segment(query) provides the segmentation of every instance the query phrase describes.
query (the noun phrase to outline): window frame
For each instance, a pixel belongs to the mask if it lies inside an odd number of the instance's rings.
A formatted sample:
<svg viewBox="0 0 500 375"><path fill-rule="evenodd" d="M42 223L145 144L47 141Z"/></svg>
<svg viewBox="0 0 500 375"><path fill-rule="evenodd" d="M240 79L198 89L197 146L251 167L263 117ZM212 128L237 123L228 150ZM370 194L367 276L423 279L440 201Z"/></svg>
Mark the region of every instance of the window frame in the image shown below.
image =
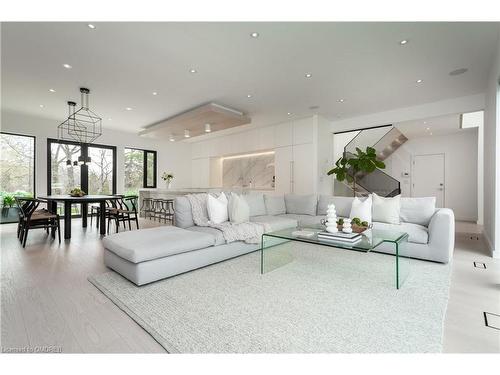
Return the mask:
<svg viewBox="0 0 500 375"><path fill-rule="evenodd" d="M34 143L33 152L33 197L36 197L36 186L37 166L37 156L36 158L37 150L37 143L36 136L31 135L27 134L9 132L5 131L0 131L0 134L4 134L9 135L26 137L33 138L33 145Z"/></svg>
<svg viewBox="0 0 500 375"><path fill-rule="evenodd" d="M67 144L81 147L81 156L86 157L88 156L88 147L110 149L113 153L113 165L112 188L112 194L116 195L117 179L117 148L116 146L93 143L83 143L72 141L62 140L51 138L47 138L47 194L52 195L52 181L51 177L52 171L52 155L51 148L52 144ZM81 168L80 173L80 181L81 189L88 192L88 182L89 184L88 175L88 166L85 164L78 166Z"/></svg>
<svg viewBox="0 0 500 375"><path fill-rule="evenodd" d="M140 151L143 153L143 181L142 188L156 188L157 186L157 151L153 150L144 149L135 147L124 147L124 154L127 149L131 150ZM147 155L149 154L153 154L154 156L153 171L153 183L152 185L148 185L147 180L147 174L148 170L147 163Z"/></svg>

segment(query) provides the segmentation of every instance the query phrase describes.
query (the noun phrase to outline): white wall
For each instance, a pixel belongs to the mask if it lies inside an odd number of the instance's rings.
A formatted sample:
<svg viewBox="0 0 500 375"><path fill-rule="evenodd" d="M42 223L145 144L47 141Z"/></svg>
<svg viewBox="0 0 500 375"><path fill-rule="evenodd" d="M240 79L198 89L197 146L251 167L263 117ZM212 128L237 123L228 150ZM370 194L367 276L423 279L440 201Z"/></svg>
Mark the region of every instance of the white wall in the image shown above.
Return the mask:
<svg viewBox="0 0 500 375"><path fill-rule="evenodd" d="M172 183L172 187L191 187L191 145L187 143L176 143L141 137L132 133L110 130L103 128L103 135L95 142L100 144L117 146L117 193L124 193L124 147L142 148L157 151L158 159L158 187L162 186L163 181L159 178L164 171L172 172L175 177ZM30 135L36 136L36 195L42 195L47 193L47 138L57 138L57 126L59 122L53 119L39 118L20 113L2 110L1 115L1 131Z"/></svg>
<svg viewBox="0 0 500 375"><path fill-rule="evenodd" d="M500 257L500 150L500 105L499 90L500 68L500 36L499 38L495 59L488 78L488 82L486 94L486 99L484 125L484 233L490 249L495 257Z"/></svg>
<svg viewBox="0 0 500 375"><path fill-rule="evenodd" d="M453 209L456 220L477 221L478 215L477 184L478 172L477 168L478 158L477 146L478 142L478 133L477 128L470 128L451 135L431 136L410 139L385 160L386 167L384 171L401 182L402 196L412 196L411 188L413 181L411 166L414 155L445 154L445 192L444 197L445 207ZM410 178L402 178L403 172L409 172Z"/></svg>

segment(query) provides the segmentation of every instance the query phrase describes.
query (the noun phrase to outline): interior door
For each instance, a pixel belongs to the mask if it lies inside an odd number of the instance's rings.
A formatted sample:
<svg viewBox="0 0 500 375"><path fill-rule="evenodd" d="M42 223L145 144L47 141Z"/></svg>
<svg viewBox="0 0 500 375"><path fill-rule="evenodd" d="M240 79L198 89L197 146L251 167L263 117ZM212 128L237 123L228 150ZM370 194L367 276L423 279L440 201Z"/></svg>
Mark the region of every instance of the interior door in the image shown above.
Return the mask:
<svg viewBox="0 0 500 375"><path fill-rule="evenodd" d="M412 195L414 197L436 197L436 207L444 207L445 201L445 158L444 154L432 154L430 155L415 155L413 158Z"/></svg>

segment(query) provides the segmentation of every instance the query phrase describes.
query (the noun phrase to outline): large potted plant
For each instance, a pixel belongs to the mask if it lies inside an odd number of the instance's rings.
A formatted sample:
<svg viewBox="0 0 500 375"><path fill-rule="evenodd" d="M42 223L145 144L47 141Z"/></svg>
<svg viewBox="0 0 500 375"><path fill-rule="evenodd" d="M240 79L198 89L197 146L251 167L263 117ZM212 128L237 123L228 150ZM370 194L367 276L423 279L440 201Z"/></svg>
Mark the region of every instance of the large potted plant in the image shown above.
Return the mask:
<svg viewBox="0 0 500 375"><path fill-rule="evenodd" d="M350 154L350 156L345 155L337 160L335 163L335 167L328 172L328 175L335 174L336 179L341 182L345 180L352 185L353 195L356 196L356 181L357 177L360 173L367 174L372 173L376 168L385 169L385 163L377 158L376 151L373 147L367 147L365 152L359 148L356 148L356 154Z"/></svg>

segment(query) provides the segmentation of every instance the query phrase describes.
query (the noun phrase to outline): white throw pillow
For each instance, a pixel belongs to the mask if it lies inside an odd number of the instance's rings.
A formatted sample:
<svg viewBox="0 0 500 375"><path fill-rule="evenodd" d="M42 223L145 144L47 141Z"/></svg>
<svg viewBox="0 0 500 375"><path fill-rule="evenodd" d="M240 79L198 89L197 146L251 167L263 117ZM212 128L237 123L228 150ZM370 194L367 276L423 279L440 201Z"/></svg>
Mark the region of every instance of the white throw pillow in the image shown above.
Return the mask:
<svg viewBox="0 0 500 375"><path fill-rule="evenodd" d="M352 202L350 214L349 218L358 218L362 221L365 221L371 224L372 220L372 198L370 194L366 199L362 200L357 197L356 196Z"/></svg>
<svg viewBox="0 0 500 375"><path fill-rule="evenodd" d="M238 224L240 223L249 222L250 218L250 207L245 199L241 197L234 193L232 193L229 200L228 208L229 214L229 218L230 222Z"/></svg>
<svg viewBox="0 0 500 375"><path fill-rule="evenodd" d="M219 224L223 222L228 221L228 201L226 195L223 193L221 193L218 198L216 198L210 194L207 195L207 209L210 222L215 224Z"/></svg>
<svg viewBox="0 0 500 375"><path fill-rule="evenodd" d="M428 226L431 218L434 214L436 209L436 197L419 197L415 198L401 198L401 205L400 218L402 222L414 223L419 225Z"/></svg>
<svg viewBox="0 0 500 375"><path fill-rule="evenodd" d="M401 196L399 195L392 197L387 198L378 196L377 194L373 193L372 196L373 202L372 200L373 213L372 220L375 222L380 222L392 224L400 224L400 218Z"/></svg>

